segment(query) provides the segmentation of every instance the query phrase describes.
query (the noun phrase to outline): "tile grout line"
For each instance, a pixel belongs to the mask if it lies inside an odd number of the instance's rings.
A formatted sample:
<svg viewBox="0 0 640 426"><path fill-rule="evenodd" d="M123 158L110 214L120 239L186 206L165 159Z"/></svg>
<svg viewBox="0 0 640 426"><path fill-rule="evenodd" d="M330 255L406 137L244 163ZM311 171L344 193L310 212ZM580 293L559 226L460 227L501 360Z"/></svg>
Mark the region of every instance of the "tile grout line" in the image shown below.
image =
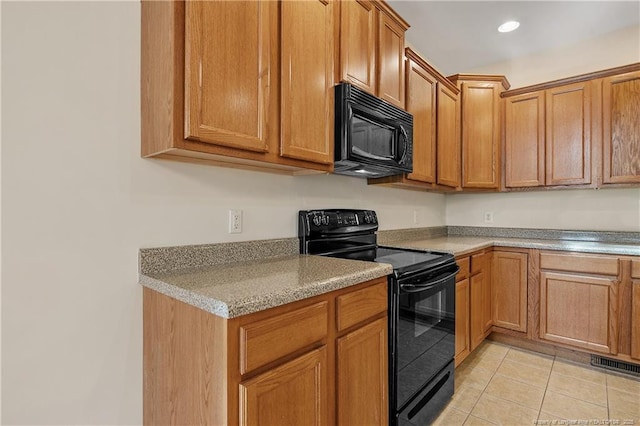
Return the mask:
<svg viewBox="0 0 640 426"><path fill-rule="evenodd" d="M553 371L553 368L555 364L556 360L556 356L554 354L552 362L551 367L545 388L543 394L542 402L538 411L538 416L536 420L536 425L539 422L547 392L550 380L551 375Z"/></svg>
<svg viewBox="0 0 640 426"><path fill-rule="evenodd" d="M508 354L511 350L513 348L509 347L507 351L500 361L497 368L496 369L492 374L489 380L482 390L480 395L472 407L465 421L472 415L473 410L478 403L479 401L485 393L486 390L490 383L497 373L498 370L506 358ZM489 422L496 425L498 424L482 417L478 417Z"/></svg>

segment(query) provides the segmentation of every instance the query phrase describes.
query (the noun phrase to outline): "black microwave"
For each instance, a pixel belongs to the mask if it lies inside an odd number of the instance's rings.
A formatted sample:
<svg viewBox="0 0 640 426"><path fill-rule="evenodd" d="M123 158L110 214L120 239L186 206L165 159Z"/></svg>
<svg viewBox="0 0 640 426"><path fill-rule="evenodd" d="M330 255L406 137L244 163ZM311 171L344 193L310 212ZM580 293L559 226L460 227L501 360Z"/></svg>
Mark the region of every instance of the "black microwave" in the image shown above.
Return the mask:
<svg viewBox="0 0 640 426"><path fill-rule="evenodd" d="M360 177L375 178L412 172L412 157L413 115L348 83L343 83L335 86L335 152L334 173Z"/></svg>

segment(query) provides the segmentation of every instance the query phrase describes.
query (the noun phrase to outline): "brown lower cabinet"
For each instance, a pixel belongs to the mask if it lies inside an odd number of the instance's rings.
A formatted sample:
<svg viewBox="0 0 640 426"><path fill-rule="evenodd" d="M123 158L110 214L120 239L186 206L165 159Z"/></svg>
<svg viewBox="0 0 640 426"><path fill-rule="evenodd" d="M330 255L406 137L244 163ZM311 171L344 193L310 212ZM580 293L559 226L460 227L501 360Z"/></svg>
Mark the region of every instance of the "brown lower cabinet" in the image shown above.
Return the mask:
<svg viewBox="0 0 640 426"><path fill-rule="evenodd" d="M492 267L491 271L492 277L491 289L492 295L492 314L493 324L496 326L521 332L527 332L527 285L528 257L527 253L501 250L494 250L492 257Z"/></svg>
<svg viewBox="0 0 640 426"><path fill-rule="evenodd" d="M472 351L487 337L491 330L492 323L491 300L491 251L482 251L471 256L470 281L470 350Z"/></svg>
<svg viewBox="0 0 640 426"><path fill-rule="evenodd" d="M636 260L632 262L631 273L632 296L631 301L632 306L631 321L631 334L630 357L636 360L640 360L640 260Z"/></svg>
<svg viewBox="0 0 640 426"><path fill-rule="evenodd" d="M144 418L144 424L230 424L253 425L296 424L302 425L357 424L383 425L388 423L387 296L387 279L381 278L347 288L263 311L230 319L222 318L146 288L143 293L144 313Z"/></svg>
<svg viewBox="0 0 640 426"><path fill-rule="evenodd" d="M460 257L456 259L460 269L456 279L456 323L455 328L456 332L455 347L455 364L459 365L488 335L491 331L492 322L491 307L491 250L482 250L467 256Z"/></svg>
<svg viewBox="0 0 640 426"><path fill-rule="evenodd" d="M456 311L455 322L455 365L458 366L470 353L470 332L469 328L470 298L469 278L470 266L470 259L467 255L467 257L455 259L461 269L456 277L456 300L455 307Z"/></svg>
<svg viewBox="0 0 640 426"><path fill-rule="evenodd" d="M609 354L618 354L618 313L619 261L618 257L571 253L543 252L540 256L540 339L561 343L597 352Z"/></svg>

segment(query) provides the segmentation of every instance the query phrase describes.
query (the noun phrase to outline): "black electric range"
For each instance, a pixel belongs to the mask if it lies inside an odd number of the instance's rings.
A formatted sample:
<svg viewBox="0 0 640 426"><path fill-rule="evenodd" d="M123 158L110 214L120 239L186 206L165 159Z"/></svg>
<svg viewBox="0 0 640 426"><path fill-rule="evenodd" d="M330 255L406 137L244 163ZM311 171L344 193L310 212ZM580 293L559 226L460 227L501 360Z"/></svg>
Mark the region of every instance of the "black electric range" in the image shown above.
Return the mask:
<svg viewBox="0 0 640 426"><path fill-rule="evenodd" d="M325 209L299 211L299 236L301 253L392 264L393 272L388 278L389 295L389 421L389 425L424 425L434 420L453 394L454 381L453 364L455 349L455 276L459 269L450 253L395 248L377 245L378 218L375 212L370 210Z"/></svg>

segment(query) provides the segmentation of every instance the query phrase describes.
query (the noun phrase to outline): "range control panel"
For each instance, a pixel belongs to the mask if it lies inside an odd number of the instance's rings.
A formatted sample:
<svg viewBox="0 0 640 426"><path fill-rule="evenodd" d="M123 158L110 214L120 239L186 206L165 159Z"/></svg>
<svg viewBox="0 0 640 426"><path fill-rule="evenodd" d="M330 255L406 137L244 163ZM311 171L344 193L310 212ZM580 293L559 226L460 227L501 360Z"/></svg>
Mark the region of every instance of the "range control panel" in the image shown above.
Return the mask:
<svg viewBox="0 0 640 426"><path fill-rule="evenodd" d="M365 231L373 231L377 230L378 222L375 211L367 210L354 210L328 209L326 210L317 210L299 211L299 235L323 234L350 233Z"/></svg>

